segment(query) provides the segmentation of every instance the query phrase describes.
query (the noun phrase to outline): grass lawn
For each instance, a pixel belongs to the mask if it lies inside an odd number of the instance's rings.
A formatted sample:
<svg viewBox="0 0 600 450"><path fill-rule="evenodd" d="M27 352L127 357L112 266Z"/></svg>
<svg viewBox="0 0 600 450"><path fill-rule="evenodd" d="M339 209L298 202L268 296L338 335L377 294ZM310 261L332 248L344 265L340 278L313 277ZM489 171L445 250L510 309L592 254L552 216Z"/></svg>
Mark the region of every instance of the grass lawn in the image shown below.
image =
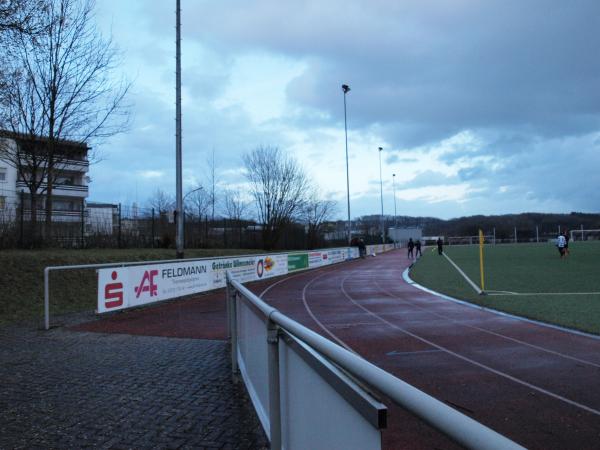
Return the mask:
<svg viewBox="0 0 600 450"><path fill-rule="evenodd" d="M90 250L0 250L0 320L0 324L34 320L39 321L43 320L43 300L44 296L43 277L44 268L48 266L90 264L97 263L175 259L175 250L169 249L92 249ZM96 273L94 269L60 272L50 272L51 302L51 315L95 309L97 300L97 284ZM186 258L234 255L260 252L260 250L248 250L190 249L185 252Z"/></svg>
<svg viewBox="0 0 600 450"><path fill-rule="evenodd" d="M451 264L444 257L429 251L415 265L411 271L411 278L419 284L456 298L525 317L593 333L600 334L600 243L570 243L571 256L561 261L556 247L549 243L539 244L485 245L485 288L491 295L478 295ZM447 246L444 251L476 284L480 283L478 245L468 246ZM508 291L525 295L498 294L492 291Z"/></svg>

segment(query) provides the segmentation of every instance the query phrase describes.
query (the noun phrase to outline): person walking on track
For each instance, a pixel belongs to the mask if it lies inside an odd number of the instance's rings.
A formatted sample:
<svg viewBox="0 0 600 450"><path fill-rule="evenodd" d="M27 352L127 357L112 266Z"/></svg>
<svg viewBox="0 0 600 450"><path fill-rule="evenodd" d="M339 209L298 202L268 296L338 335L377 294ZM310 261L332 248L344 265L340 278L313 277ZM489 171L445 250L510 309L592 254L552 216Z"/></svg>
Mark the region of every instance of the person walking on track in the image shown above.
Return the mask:
<svg viewBox="0 0 600 450"><path fill-rule="evenodd" d="M415 245L412 239L413 238L409 238L408 245L408 258L412 259L414 258L413 254L413 250Z"/></svg>

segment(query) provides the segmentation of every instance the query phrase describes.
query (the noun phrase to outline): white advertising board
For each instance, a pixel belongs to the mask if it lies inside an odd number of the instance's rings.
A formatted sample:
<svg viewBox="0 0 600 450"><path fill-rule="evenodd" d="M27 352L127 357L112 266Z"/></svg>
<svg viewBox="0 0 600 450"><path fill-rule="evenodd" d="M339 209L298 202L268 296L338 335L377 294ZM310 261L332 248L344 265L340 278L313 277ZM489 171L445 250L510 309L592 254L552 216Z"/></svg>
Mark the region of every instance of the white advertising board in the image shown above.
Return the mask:
<svg viewBox="0 0 600 450"><path fill-rule="evenodd" d="M249 257L227 258L164 264L157 264L104 269L98 270L98 312L102 313L141 305L220 288L225 286L225 273L229 270L235 279L241 282L253 281L287 274L287 254L278 254L274 255L254 255Z"/></svg>
<svg viewBox="0 0 600 450"><path fill-rule="evenodd" d="M313 268L320 267L324 265L329 264L328 259L328 255L327 251L312 251L308 253L308 267Z"/></svg>
<svg viewBox="0 0 600 450"><path fill-rule="evenodd" d="M241 282L253 281L287 274L289 271L320 267L360 257L356 247L347 247L298 253L294 254L297 258L288 258L289 254L254 255L229 258L220 258L170 263L98 269L98 312L103 313L142 305L224 287L226 283L226 272L230 271L235 279ZM297 255L303 257L298 261ZM383 250L383 246L379 246L379 250Z"/></svg>
<svg viewBox="0 0 600 450"><path fill-rule="evenodd" d="M103 269L98 270L98 313L127 308L204 291L210 289L212 285L209 269L209 261L194 261L188 262Z"/></svg>

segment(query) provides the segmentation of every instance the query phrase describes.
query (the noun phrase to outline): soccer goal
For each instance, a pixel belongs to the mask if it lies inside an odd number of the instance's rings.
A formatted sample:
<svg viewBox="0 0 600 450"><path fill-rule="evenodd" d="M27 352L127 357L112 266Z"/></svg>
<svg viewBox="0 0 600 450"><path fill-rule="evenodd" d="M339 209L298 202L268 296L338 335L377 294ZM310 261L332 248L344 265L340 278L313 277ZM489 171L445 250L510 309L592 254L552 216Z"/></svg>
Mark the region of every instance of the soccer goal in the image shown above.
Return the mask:
<svg viewBox="0 0 600 450"><path fill-rule="evenodd" d="M478 234L473 236L451 236L447 238L448 245L470 245L479 244L479 238ZM484 235L484 242L487 244L496 244L495 235Z"/></svg>
<svg viewBox="0 0 600 450"><path fill-rule="evenodd" d="M596 240L600 240L600 229L581 229L577 230L570 230L570 236L572 241L583 241Z"/></svg>

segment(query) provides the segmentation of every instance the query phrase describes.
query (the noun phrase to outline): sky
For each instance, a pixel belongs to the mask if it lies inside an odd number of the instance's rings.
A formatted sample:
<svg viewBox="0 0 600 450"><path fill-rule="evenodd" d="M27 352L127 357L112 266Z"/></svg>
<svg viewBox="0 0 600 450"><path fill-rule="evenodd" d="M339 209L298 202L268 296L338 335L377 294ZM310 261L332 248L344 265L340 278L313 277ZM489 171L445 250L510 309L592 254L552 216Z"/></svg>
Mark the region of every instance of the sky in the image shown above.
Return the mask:
<svg viewBox="0 0 600 450"><path fill-rule="evenodd" d="M451 218L469 215L532 212L598 212L600 202L600 60L597 49L600 38L600 3L595 0L486 0L353 0L313 0L290 2L278 0L182 0L182 81L184 193L200 183L207 186L211 155L214 151L218 193L227 188L248 192L241 157L259 146L274 146L298 160L323 199L337 201L336 218L346 217L346 170L344 128L344 99L341 84L348 84L347 113L351 216L381 213L379 157L381 152L384 214ZM146 206L157 187L174 196L175 188L175 0L98 0L96 12L97 25L105 36L111 35L123 58L115 74L133 81L129 99L133 119L128 131L94 146L99 160L90 167L90 200Z"/></svg>

